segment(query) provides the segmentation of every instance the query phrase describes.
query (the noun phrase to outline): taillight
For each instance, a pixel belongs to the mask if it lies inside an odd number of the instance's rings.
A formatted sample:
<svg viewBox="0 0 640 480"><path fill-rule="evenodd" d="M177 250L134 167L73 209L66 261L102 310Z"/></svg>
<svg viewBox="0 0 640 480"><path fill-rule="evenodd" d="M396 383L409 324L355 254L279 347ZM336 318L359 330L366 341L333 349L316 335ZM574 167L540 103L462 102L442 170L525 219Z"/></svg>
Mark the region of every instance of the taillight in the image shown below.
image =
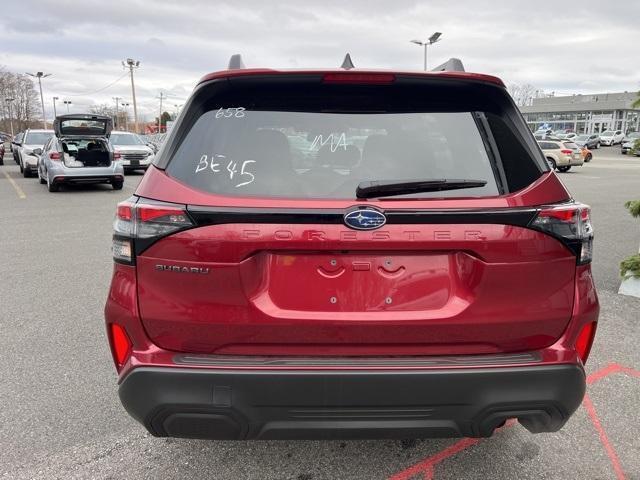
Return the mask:
<svg viewBox="0 0 640 480"><path fill-rule="evenodd" d="M562 153L566 155L572 155L573 153L573 151L568 149L562 149L561 152Z"/></svg>
<svg viewBox="0 0 640 480"><path fill-rule="evenodd" d="M121 154L118 152L114 152L113 157L114 160L119 160L121 158Z"/></svg>
<svg viewBox="0 0 640 480"><path fill-rule="evenodd" d="M114 222L113 249L113 257L115 261L131 265L135 264L135 253L139 253L147 248L157 240L167 235L194 226L184 206L161 202L151 202L133 197L117 205L116 216Z"/></svg>
<svg viewBox="0 0 640 480"><path fill-rule="evenodd" d="M578 335L575 345L576 350L583 364L585 364L588 358L593 342L595 335L597 323L595 322L591 322L584 325Z"/></svg>
<svg viewBox="0 0 640 480"><path fill-rule="evenodd" d="M593 230L590 218L590 208L582 204L572 204L545 208L541 209L530 225L531 228L543 231L557 238L565 244L577 257L577 264L585 264L591 262L593 251Z"/></svg>
<svg viewBox="0 0 640 480"><path fill-rule="evenodd" d="M130 356L132 344L126 332L122 326L115 323L113 323L108 326L109 337L112 349L112 353L117 369L120 370L128 360Z"/></svg>
<svg viewBox="0 0 640 480"><path fill-rule="evenodd" d="M61 158L61 154L58 152L50 152L49 155L50 160L57 161L59 161Z"/></svg>

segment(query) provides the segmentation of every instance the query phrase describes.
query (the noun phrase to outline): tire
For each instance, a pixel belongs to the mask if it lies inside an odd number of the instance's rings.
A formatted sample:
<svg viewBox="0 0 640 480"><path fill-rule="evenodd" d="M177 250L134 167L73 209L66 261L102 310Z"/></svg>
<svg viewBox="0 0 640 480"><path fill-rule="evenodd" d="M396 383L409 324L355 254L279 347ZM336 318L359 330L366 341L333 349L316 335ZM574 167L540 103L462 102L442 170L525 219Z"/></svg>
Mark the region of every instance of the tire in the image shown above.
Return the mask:
<svg viewBox="0 0 640 480"><path fill-rule="evenodd" d="M571 168L571 166L564 166L562 167L557 167L558 171L564 173L570 170Z"/></svg>
<svg viewBox="0 0 640 480"><path fill-rule="evenodd" d="M550 157L546 157L547 164L548 164L552 171L555 170L556 170L557 166L555 161L554 159Z"/></svg>
<svg viewBox="0 0 640 480"><path fill-rule="evenodd" d="M23 168L22 169L22 173L24 178L29 178L32 176L30 171L29 168L25 167Z"/></svg>
<svg viewBox="0 0 640 480"><path fill-rule="evenodd" d="M595 145L595 149L599 149L601 145L601 143L599 142Z"/></svg>
<svg viewBox="0 0 640 480"><path fill-rule="evenodd" d="M40 169L38 167L37 169L37 176L40 184L46 184L46 180L42 178L42 177L40 173Z"/></svg>
<svg viewBox="0 0 640 480"><path fill-rule="evenodd" d="M585 158L584 162L587 163L589 163L592 159L592 155L590 152Z"/></svg>
<svg viewBox="0 0 640 480"><path fill-rule="evenodd" d="M122 181L112 181L111 184L114 190L122 190L124 182Z"/></svg>
<svg viewBox="0 0 640 480"><path fill-rule="evenodd" d="M48 176L47 177L46 182L48 190L48 191L52 193L60 191L59 190L59 185L57 184L51 183Z"/></svg>
<svg viewBox="0 0 640 480"><path fill-rule="evenodd" d="M19 169L21 174L24 174L24 169L22 164L21 162L17 164L19 164Z"/></svg>

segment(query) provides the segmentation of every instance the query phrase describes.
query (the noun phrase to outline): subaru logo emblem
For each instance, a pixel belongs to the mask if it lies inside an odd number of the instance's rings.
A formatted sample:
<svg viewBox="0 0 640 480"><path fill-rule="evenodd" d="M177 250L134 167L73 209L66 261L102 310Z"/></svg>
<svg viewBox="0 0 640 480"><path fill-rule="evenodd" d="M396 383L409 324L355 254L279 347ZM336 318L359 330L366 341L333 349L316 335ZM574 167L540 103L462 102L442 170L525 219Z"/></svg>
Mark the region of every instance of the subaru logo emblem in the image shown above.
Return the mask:
<svg viewBox="0 0 640 480"><path fill-rule="evenodd" d="M360 230L370 230L382 227L386 222L386 216L380 211L369 208L363 208L361 209L355 210L345 214L344 219L345 225L353 229Z"/></svg>

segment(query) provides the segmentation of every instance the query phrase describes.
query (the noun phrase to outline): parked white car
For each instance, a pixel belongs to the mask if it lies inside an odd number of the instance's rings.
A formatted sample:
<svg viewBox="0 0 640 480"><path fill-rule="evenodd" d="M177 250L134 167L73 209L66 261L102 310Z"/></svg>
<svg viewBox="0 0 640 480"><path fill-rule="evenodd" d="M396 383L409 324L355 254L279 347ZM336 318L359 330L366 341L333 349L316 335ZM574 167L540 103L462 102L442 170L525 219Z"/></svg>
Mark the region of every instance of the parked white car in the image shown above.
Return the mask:
<svg viewBox="0 0 640 480"><path fill-rule="evenodd" d="M155 151L148 145L137 135L133 133L122 131L111 131L110 142L113 147L115 152L120 154L121 162L126 172L139 169L146 170L155 158Z"/></svg>
<svg viewBox="0 0 640 480"><path fill-rule="evenodd" d="M612 131L614 130L608 130L600 134L601 145L605 145L610 146L621 143L625 136L621 130Z"/></svg>

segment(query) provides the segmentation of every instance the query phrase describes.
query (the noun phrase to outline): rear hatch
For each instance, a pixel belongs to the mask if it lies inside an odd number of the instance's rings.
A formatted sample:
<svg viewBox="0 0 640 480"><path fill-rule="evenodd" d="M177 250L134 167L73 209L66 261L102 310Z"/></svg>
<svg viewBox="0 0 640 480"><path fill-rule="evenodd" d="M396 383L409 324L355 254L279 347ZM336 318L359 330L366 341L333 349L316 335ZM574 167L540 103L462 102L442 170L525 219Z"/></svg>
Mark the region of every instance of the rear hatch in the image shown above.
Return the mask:
<svg viewBox="0 0 640 480"><path fill-rule="evenodd" d="M149 337L160 347L181 352L245 355L398 355L469 354L533 350L549 345L562 334L572 314L576 255L561 241L531 227L540 205L568 201L568 194L548 167L503 86L478 79L456 79L435 75L343 74L254 75L216 79L199 86L187 106L189 112L171 133L154 167L148 171L132 201L138 234L135 245L140 315ZM423 180L420 192L405 188ZM402 186L391 195L385 189L390 185Z"/></svg>
<svg viewBox="0 0 640 480"><path fill-rule="evenodd" d="M56 117L54 121L54 129L55 133L58 138L65 137L99 137L108 138L112 130L112 118L103 115L81 114L70 114Z"/></svg>

